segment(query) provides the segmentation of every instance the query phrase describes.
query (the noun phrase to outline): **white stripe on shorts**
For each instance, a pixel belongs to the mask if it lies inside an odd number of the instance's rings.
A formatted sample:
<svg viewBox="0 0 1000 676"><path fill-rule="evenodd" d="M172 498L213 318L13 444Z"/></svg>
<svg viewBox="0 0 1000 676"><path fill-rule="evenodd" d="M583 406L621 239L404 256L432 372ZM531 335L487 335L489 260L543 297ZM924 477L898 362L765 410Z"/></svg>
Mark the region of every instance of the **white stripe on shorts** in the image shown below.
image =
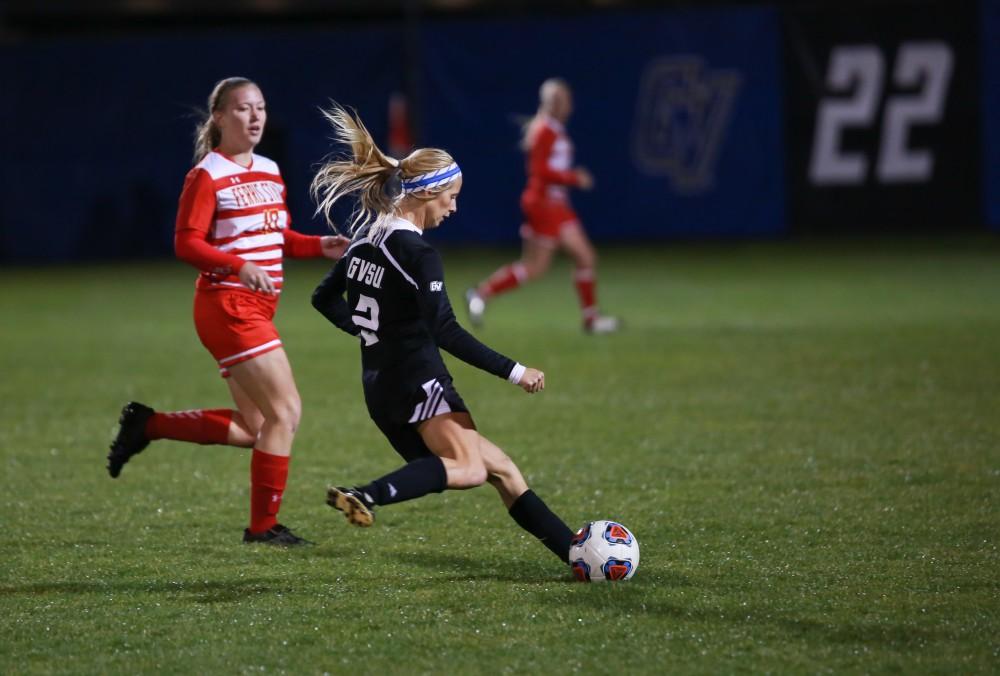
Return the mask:
<svg viewBox="0 0 1000 676"><path fill-rule="evenodd" d="M417 404L411 417L407 422L412 423L421 422L441 414L451 412L451 408L444 396L444 389L437 379L432 379L423 384L422 387L426 394L426 399L422 402Z"/></svg>
<svg viewBox="0 0 1000 676"><path fill-rule="evenodd" d="M219 360L218 363L221 366L245 356L252 355L269 349L281 345L281 339L275 339L266 343L228 357Z"/></svg>

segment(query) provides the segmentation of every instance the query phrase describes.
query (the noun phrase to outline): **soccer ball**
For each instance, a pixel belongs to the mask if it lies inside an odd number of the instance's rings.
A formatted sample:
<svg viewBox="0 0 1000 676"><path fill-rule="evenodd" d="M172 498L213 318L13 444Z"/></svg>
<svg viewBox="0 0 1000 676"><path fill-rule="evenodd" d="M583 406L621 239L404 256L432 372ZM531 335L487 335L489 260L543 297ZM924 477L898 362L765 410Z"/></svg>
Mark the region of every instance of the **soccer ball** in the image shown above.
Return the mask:
<svg viewBox="0 0 1000 676"><path fill-rule="evenodd" d="M569 558L574 575L580 581L618 581L630 579L638 568L640 556L639 545L633 534L623 525L617 522L601 520L588 523L575 534L571 542Z"/></svg>

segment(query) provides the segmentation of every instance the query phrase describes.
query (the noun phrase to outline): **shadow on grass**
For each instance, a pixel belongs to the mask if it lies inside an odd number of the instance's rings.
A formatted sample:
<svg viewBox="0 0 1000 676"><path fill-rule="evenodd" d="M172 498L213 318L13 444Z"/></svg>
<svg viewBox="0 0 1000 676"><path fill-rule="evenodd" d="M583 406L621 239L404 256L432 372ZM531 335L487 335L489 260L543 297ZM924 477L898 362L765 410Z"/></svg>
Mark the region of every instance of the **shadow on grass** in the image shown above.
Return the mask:
<svg viewBox="0 0 1000 676"><path fill-rule="evenodd" d="M921 646L949 640L949 634L944 631L909 625L899 622L876 623L871 621L838 623L776 615L771 610L756 612L750 608L741 608L738 613L721 609L698 609L651 600L646 596L636 597L626 594L581 594L562 598L560 603L573 603L603 612L618 611L625 608L676 621L680 624L691 623L772 626L787 640L799 640L831 644L893 646Z"/></svg>
<svg viewBox="0 0 1000 676"><path fill-rule="evenodd" d="M432 570L441 574L436 578L445 581L461 581L486 580L525 583L541 583L548 584L564 582L568 584L575 583L568 569L561 566L554 558L546 565L539 561L524 565L515 560L505 559L501 561L487 556L465 556L451 552L445 552L430 550L416 550L405 555L406 563Z"/></svg>
<svg viewBox="0 0 1000 676"><path fill-rule="evenodd" d="M420 551L407 554L406 562L444 574L438 579L450 581L487 580L526 583L535 583L549 585L555 583L564 583L570 586L575 586L580 584L573 576L569 568L552 557L532 561L526 564L515 559L500 559L485 557L464 556L452 552L430 551ZM643 575L641 582L619 583L632 587L690 587L693 583L684 576L676 574L665 574L659 571Z"/></svg>
<svg viewBox="0 0 1000 676"><path fill-rule="evenodd" d="M173 581L147 580L113 581L108 582L98 581L91 582L69 581L38 582L22 585L0 585L0 597L22 595L33 596L79 594L133 594L140 593L190 596L195 602L208 604L235 601L253 594L291 593L292 589L276 580L258 579L239 579L235 580Z"/></svg>

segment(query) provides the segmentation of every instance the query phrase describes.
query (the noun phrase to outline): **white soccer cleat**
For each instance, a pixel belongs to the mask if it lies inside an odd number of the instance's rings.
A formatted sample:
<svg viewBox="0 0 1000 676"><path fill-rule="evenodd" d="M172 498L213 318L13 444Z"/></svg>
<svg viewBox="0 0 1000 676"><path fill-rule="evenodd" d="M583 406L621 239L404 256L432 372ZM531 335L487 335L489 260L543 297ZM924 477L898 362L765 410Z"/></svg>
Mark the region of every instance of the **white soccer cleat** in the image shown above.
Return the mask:
<svg viewBox="0 0 1000 676"><path fill-rule="evenodd" d="M598 315L589 322L585 324L584 328L587 333L596 334L607 334L617 332L621 327L621 321L616 317L612 316Z"/></svg>
<svg viewBox="0 0 1000 676"><path fill-rule="evenodd" d="M480 327L483 323L483 317L486 305L485 301L475 288L470 288L465 292L466 305L470 322L473 326Z"/></svg>

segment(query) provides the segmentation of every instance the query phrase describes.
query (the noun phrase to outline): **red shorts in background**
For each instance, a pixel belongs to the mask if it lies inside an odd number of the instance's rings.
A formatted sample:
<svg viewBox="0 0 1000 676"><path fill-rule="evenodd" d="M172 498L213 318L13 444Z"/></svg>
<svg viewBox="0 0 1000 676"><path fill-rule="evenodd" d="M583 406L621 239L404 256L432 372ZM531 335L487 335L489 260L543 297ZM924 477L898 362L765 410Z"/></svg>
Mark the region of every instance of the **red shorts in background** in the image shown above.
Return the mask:
<svg viewBox="0 0 1000 676"><path fill-rule="evenodd" d="M554 246L559 240L560 233L564 227L572 227L579 226L578 216L569 204L562 202L531 201L522 199L521 205L526 221L521 229L521 236L525 239L535 239Z"/></svg>
<svg viewBox="0 0 1000 676"><path fill-rule="evenodd" d="M269 297L249 291L237 290L200 290L195 293L194 306L194 321L199 338L218 363L223 377L229 377L228 367L256 357L283 346L273 320L277 305L277 296Z"/></svg>

